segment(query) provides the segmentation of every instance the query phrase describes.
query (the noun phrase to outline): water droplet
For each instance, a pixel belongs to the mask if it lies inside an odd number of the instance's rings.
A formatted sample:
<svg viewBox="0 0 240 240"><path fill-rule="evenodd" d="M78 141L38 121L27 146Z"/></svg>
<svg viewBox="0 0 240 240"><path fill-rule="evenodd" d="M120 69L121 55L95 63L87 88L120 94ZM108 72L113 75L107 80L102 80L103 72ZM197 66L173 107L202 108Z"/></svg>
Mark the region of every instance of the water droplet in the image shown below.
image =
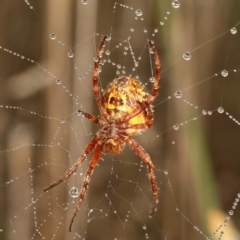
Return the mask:
<svg viewBox="0 0 240 240"><path fill-rule="evenodd" d="M86 5L88 2L87 0L82 0L82 4Z"/></svg>
<svg viewBox="0 0 240 240"><path fill-rule="evenodd" d="M145 230L148 228L144 225L143 228Z"/></svg>
<svg viewBox="0 0 240 240"><path fill-rule="evenodd" d="M230 31L232 34L236 34L237 33L237 29L234 27L230 29Z"/></svg>
<svg viewBox="0 0 240 240"><path fill-rule="evenodd" d="M136 62L134 63L135 67L138 67L139 63L138 65L138 62Z"/></svg>
<svg viewBox="0 0 240 240"><path fill-rule="evenodd" d="M154 29L154 32L157 33L158 31L158 29Z"/></svg>
<svg viewBox="0 0 240 240"><path fill-rule="evenodd" d="M176 130L180 129L179 128L179 126L180 125L177 124L173 125L173 129Z"/></svg>
<svg viewBox="0 0 240 240"><path fill-rule="evenodd" d="M109 36L107 36L106 41L110 41L111 39L111 37Z"/></svg>
<svg viewBox="0 0 240 240"><path fill-rule="evenodd" d="M208 115L212 115L212 111L208 111Z"/></svg>
<svg viewBox="0 0 240 240"><path fill-rule="evenodd" d="M229 213L229 215L233 215L234 214L233 210L230 210Z"/></svg>
<svg viewBox="0 0 240 240"><path fill-rule="evenodd" d="M183 59L188 61L189 60L191 59L191 55L190 52L187 52L183 54Z"/></svg>
<svg viewBox="0 0 240 240"><path fill-rule="evenodd" d="M99 61L98 58L99 57L95 57L94 56L93 61L97 63Z"/></svg>
<svg viewBox="0 0 240 240"><path fill-rule="evenodd" d="M137 9L135 12L136 16L142 16L143 13L142 13L141 9Z"/></svg>
<svg viewBox="0 0 240 240"><path fill-rule="evenodd" d="M153 83L154 83L155 79L156 78L152 77L148 80Z"/></svg>
<svg viewBox="0 0 240 240"><path fill-rule="evenodd" d="M74 187L72 187L69 192L70 196L74 198L77 198L79 196L79 192L78 188Z"/></svg>
<svg viewBox="0 0 240 240"><path fill-rule="evenodd" d="M129 30L132 32L134 32L134 29L132 28Z"/></svg>
<svg viewBox="0 0 240 240"><path fill-rule="evenodd" d="M71 58L75 57L74 56L74 53L71 51L68 52L68 57Z"/></svg>
<svg viewBox="0 0 240 240"><path fill-rule="evenodd" d="M57 84L61 84L61 80L59 79L57 79L56 82Z"/></svg>
<svg viewBox="0 0 240 240"><path fill-rule="evenodd" d="M160 25L164 25L164 21L163 23L161 20Z"/></svg>
<svg viewBox="0 0 240 240"><path fill-rule="evenodd" d="M202 110L202 114L205 115L207 114L207 111L206 110Z"/></svg>
<svg viewBox="0 0 240 240"><path fill-rule="evenodd" d="M120 69L121 67L120 63L119 65L118 63L117 68Z"/></svg>
<svg viewBox="0 0 240 240"><path fill-rule="evenodd" d="M174 0L172 3L172 6L175 8L179 8L180 6L180 2L179 4L178 0Z"/></svg>
<svg viewBox="0 0 240 240"><path fill-rule="evenodd" d="M60 119L60 123L64 123L65 122L64 119Z"/></svg>
<svg viewBox="0 0 240 240"><path fill-rule="evenodd" d="M224 111L225 110L221 107L220 107L217 109L219 113L223 113Z"/></svg>
<svg viewBox="0 0 240 240"><path fill-rule="evenodd" d="M51 39L54 40L56 39L56 35L53 33L51 33L50 36Z"/></svg>
<svg viewBox="0 0 240 240"><path fill-rule="evenodd" d="M108 49L107 51L106 49L105 54L109 56L110 55L110 51Z"/></svg>
<svg viewBox="0 0 240 240"><path fill-rule="evenodd" d="M176 91L178 92L175 92L174 96L177 98L181 98L182 96L182 92L180 91Z"/></svg>
<svg viewBox="0 0 240 240"><path fill-rule="evenodd" d="M149 52L150 54L154 54L154 52L152 48L149 48Z"/></svg>
<svg viewBox="0 0 240 240"><path fill-rule="evenodd" d="M223 77L227 77L228 75L228 71L227 70L223 70L221 73L221 74Z"/></svg>

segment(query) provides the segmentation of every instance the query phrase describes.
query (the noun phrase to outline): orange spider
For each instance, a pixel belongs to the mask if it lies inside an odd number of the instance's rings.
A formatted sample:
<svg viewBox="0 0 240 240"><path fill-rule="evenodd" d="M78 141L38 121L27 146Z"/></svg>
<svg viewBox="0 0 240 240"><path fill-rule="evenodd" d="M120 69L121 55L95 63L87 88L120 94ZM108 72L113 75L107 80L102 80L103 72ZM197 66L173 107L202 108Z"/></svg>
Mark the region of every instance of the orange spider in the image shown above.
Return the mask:
<svg viewBox="0 0 240 240"><path fill-rule="evenodd" d="M125 144L129 144L133 150L148 166L148 175L151 183L153 195L153 204L150 213L152 217L156 210L158 195L157 183L155 179L154 170L154 166L148 154L136 140L132 139L131 135L142 131L151 127L153 120L153 111L151 105L157 97L158 93L161 65L156 49L152 41L149 41L150 47L150 51L154 54L155 62L155 75L151 94L147 93L146 91L139 81L131 77L125 76L114 79L109 85L101 98L100 88L98 84L99 67L101 60L101 54L107 36L105 36L101 42L94 62L93 85L93 89L96 101L98 105L102 118L101 120L86 112L79 110L84 116L99 125L101 128L95 135L78 160L65 174L61 179L53 183L43 191L45 192L69 178L79 167L87 157L90 152L94 150L94 152L85 176L83 184L74 213L70 222L69 231L71 232L73 223L81 204L85 197L89 186L90 178L103 150L106 152L113 151L116 155L122 153Z"/></svg>

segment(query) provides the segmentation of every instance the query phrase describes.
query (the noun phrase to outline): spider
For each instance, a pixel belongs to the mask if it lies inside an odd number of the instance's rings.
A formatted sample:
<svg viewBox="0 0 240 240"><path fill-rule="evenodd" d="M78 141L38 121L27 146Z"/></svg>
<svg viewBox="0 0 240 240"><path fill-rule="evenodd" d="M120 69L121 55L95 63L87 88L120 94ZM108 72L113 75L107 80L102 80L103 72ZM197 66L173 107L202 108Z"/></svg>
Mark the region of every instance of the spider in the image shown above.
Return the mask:
<svg viewBox="0 0 240 240"><path fill-rule="evenodd" d="M145 89L137 79L127 76L118 77L110 83L101 97L100 88L98 84L99 66L101 62L101 56L107 36L104 36L101 42L94 60L93 85L93 90L97 104L99 108L101 116L101 120L88 113L80 110L78 112L100 126L101 128L95 135L87 146L84 152L77 161L65 174L62 178L52 184L43 190L45 192L58 185L70 177L87 158L90 152L94 151L88 168L85 175L82 187L69 227L69 231L72 232L72 226L81 205L86 196L87 191L89 187L90 178L94 169L98 162L102 151L108 152L111 151L115 154L121 154L123 150L124 145L128 144L139 157L147 164L149 177L151 185L153 197L153 204L150 212L150 216L153 216L155 212L158 199L158 190L154 172L154 166L149 155L137 141L130 136L137 133L138 133L151 127L153 120L153 110L151 105L157 97L158 92L161 68L161 64L153 42L149 40L150 52L154 54L155 64L155 75L151 94L147 93Z"/></svg>

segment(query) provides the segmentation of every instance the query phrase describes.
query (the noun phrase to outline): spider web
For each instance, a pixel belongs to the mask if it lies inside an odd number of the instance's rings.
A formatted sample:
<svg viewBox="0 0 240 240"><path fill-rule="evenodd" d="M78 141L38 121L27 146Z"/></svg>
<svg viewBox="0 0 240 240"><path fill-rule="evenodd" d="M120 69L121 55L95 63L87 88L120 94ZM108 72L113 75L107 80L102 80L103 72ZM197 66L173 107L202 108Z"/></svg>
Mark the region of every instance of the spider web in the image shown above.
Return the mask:
<svg viewBox="0 0 240 240"><path fill-rule="evenodd" d="M104 4L91 1L24 1L13 2L4 0L0 12L2 33L0 39L0 95L0 141L0 184L1 188L0 207L0 239L149 239L240 239L240 211L238 205L240 196L239 135L240 116L239 109L239 27L238 1L214 0L207 2L198 0L160 1L104 1ZM82 117L78 110L83 110L100 117L92 91L93 58L104 34L109 36L103 55L100 76L100 85L102 90L116 77L127 75L139 79L150 92L152 84L151 79L154 74L154 60L149 50L148 39L153 40L162 63L162 70L159 95L154 104L154 125L141 135L134 136L149 154L154 164L159 190L159 202L156 214L150 219L149 214L152 202L152 194L146 166L127 146L121 155L103 154L93 174L88 192L74 223L72 233L67 232L69 224L91 155L70 179L44 194L43 189L58 179L74 164L99 127Z"/></svg>

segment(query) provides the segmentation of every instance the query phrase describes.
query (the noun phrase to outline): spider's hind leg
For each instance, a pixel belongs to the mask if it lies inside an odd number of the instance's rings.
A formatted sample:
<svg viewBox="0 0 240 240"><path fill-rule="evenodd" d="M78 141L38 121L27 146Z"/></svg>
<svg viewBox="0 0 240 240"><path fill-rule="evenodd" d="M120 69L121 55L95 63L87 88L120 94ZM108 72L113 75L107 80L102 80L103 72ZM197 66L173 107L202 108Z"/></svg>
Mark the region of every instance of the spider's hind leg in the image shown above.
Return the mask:
<svg viewBox="0 0 240 240"><path fill-rule="evenodd" d="M57 181L53 183L48 187L44 189L44 193L45 192L58 185L70 177L73 173L77 171L78 167L82 164L85 159L86 161L86 159L88 155L95 147L97 143L99 138L98 138L96 134L95 136L90 143L89 143L84 152L80 157L76 163L68 170L62 178Z"/></svg>
<svg viewBox="0 0 240 240"><path fill-rule="evenodd" d="M90 179L94 169L97 164L102 152L102 145L97 145L94 152L88 168L85 175L84 180L80 194L78 200L76 207L73 214L72 218L70 222L69 229L70 233L72 230L72 226L77 214L79 209L81 205L81 204L85 198L89 185Z"/></svg>
<svg viewBox="0 0 240 240"><path fill-rule="evenodd" d="M154 166L148 154L143 148L136 140L129 138L128 143L133 149L134 152L141 157L142 160L147 164L148 168L148 175L151 183L153 196L153 203L152 208L150 212L150 216L153 216L155 212L157 207L158 197L158 189L156 179L154 172Z"/></svg>

